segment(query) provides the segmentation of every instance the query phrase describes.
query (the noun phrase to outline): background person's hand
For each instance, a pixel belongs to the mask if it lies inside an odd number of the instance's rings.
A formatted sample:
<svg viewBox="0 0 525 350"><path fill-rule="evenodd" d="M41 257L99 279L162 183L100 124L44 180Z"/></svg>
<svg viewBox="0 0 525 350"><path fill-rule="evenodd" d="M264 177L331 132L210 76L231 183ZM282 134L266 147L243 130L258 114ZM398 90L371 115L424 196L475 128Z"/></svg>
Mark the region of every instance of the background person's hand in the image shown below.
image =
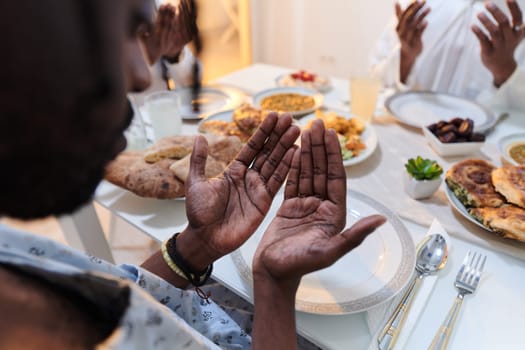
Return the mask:
<svg viewBox="0 0 525 350"><path fill-rule="evenodd" d="M194 9L188 3L188 1L181 1L177 8L170 4L164 4L159 7L153 26L152 30L144 35L142 39L145 46L150 64L156 63L162 56L173 60L178 56L186 44L192 40L197 32L196 17Z"/></svg>
<svg viewBox="0 0 525 350"><path fill-rule="evenodd" d="M329 266L358 245L372 232L386 220L383 216L375 215L362 219L350 228L342 232L346 224L346 177L342 161L341 151L336 133L332 130L325 131L323 123L318 120L313 123L311 131L304 131L301 140L301 149L295 152L285 190L284 200L276 216L267 229L256 251L253 264L254 280L257 281L259 277L272 280L294 294L303 275Z"/></svg>
<svg viewBox="0 0 525 350"><path fill-rule="evenodd" d="M413 65L423 49L422 35L427 26L428 22L424 19L430 11L430 7L425 7L425 1L418 0L410 4L403 12L400 4L397 2L395 5L395 10L398 21L396 31L401 44L400 53L401 60L400 69L400 80L404 83L409 75Z"/></svg>
<svg viewBox="0 0 525 350"><path fill-rule="evenodd" d="M510 11L512 18L512 24L507 16L492 2L487 2L486 7L493 17L496 23L491 20L485 13L478 14L478 18L489 34L485 34L482 29L475 25L472 26L472 30L479 40L481 48L481 59L483 63L493 75L493 82L496 87L500 86L510 77L517 67L517 63L514 57L515 50L525 37L525 29L523 25L522 13L518 3L514 0L507 0L507 5Z"/></svg>
<svg viewBox="0 0 525 350"><path fill-rule="evenodd" d="M292 118L288 113L280 116L272 112L264 120L261 125L240 152L236 158L226 169L221 177L207 179L204 174L207 151L207 144L204 137L197 137L191 159L190 171L186 184L186 209L188 220L188 227L177 239L177 244L181 245L185 239L191 239L193 247L199 247L201 257L192 257L188 260L197 268L202 269L217 259L235 250L253 234L267 213L274 197L288 174L294 151L298 147L293 144L300 133L299 127L292 125Z"/></svg>

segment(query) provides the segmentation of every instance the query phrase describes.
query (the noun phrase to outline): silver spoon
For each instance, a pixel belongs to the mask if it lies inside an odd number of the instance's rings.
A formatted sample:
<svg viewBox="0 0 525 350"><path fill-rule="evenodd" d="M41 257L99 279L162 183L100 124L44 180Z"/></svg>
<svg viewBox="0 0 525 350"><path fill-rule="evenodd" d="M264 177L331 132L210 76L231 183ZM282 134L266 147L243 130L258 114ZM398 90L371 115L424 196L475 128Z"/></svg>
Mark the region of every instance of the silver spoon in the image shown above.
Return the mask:
<svg viewBox="0 0 525 350"><path fill-rule="evenodd" d="M403 297L390 318L378 336L378 346L380 350L388 350L393 348L396 342L401 329L405 321L413 301L414 296L419 288L422 279L427 276L435 273L442 269L446 264L448 256L448 250L446 241L441 234L432 234L425 237L419 244L417 250L416 264L415 269L416 273Z"/></svg>

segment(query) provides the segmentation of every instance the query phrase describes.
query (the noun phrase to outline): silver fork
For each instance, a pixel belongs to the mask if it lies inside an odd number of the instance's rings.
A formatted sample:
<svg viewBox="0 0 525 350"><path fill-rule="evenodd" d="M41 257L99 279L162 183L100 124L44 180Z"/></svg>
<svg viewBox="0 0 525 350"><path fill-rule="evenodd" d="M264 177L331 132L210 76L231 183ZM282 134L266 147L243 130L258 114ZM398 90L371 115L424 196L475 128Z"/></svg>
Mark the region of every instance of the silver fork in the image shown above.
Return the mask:
<svg viewBox="0 0 525 350"><path fill-rule="evenodd" d="M469 251L465 257L458 273L454 284L458 292L458 294L452 306L429 347L429 350L442 350L446 349L456 320L465 295L474 293L478 285L487 257L475 252L473 253Z"/></svg>

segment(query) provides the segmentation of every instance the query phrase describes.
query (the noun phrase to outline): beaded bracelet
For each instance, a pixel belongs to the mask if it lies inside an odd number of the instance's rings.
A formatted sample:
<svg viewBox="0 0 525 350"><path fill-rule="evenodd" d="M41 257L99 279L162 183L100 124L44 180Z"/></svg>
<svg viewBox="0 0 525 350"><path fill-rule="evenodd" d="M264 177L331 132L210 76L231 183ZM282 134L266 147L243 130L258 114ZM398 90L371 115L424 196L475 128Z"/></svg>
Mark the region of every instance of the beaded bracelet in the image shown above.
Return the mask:
<svg viewBox="0 0 525 350"><path fill-rule="evenodd" d="M167 242L168 241L164 241L161 246L161 250L163 258L165 262L168 266L175 274L184 279L188 280L184 273L173 261L169 255L166 244Z"/></svg>
<svg viewBox="0 0 525 350"><path fill-rule="evenodd" d="M210 265L205 269L201 271L194 271L186 262L182 257L177 250L176 243L176 239L179 233L176 233L174 236L166 241L166 249L167 253L171 259L174 263L183 273L188 281L190 281L194 286L199 287L205 284L208 280L211 275L213 267L213 264Z"/></svg>
<svg viewBox="0 0 525 350"><path fill-rule="evenodd" d="M176 239L179 233L176 233L173 237L169 239L162 244L162 251L163 257L167 265L179 276L187 280L196 287L195 288L198 295L208 303L210 303L209 299L210 293L206 294L200 287L206 283L211 275L213 268L213 264L209 265L205 270L196 272L192 269L180 255L176 246Z"/></svg>

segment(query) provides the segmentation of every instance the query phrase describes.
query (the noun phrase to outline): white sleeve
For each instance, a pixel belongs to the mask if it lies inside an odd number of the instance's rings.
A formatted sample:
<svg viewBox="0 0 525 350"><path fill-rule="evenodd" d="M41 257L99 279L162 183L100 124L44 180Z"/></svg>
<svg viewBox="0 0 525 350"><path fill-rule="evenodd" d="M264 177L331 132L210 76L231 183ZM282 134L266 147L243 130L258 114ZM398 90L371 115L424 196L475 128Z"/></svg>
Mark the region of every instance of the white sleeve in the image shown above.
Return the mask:
<svg viewBox="0 0 525 350"><path fill-rule="evenodd" d="M478 100L482 100L486 97L490 96L490 105L495 107L518 110L525 110L525 66L518 66L515 71L503 85L498 88L494 88L490 91L485 92L479 96Z"/></svg>
<svg viewBox="0 0 525 350"><path fill-rule="evenodd" d="M390 24L386 27L377 44L370 58L370 75L381 80L385 86L392 87L396 86L399 79L400 49L399 40L396 31L395 32L396 20L394 17Z"/></svg>

